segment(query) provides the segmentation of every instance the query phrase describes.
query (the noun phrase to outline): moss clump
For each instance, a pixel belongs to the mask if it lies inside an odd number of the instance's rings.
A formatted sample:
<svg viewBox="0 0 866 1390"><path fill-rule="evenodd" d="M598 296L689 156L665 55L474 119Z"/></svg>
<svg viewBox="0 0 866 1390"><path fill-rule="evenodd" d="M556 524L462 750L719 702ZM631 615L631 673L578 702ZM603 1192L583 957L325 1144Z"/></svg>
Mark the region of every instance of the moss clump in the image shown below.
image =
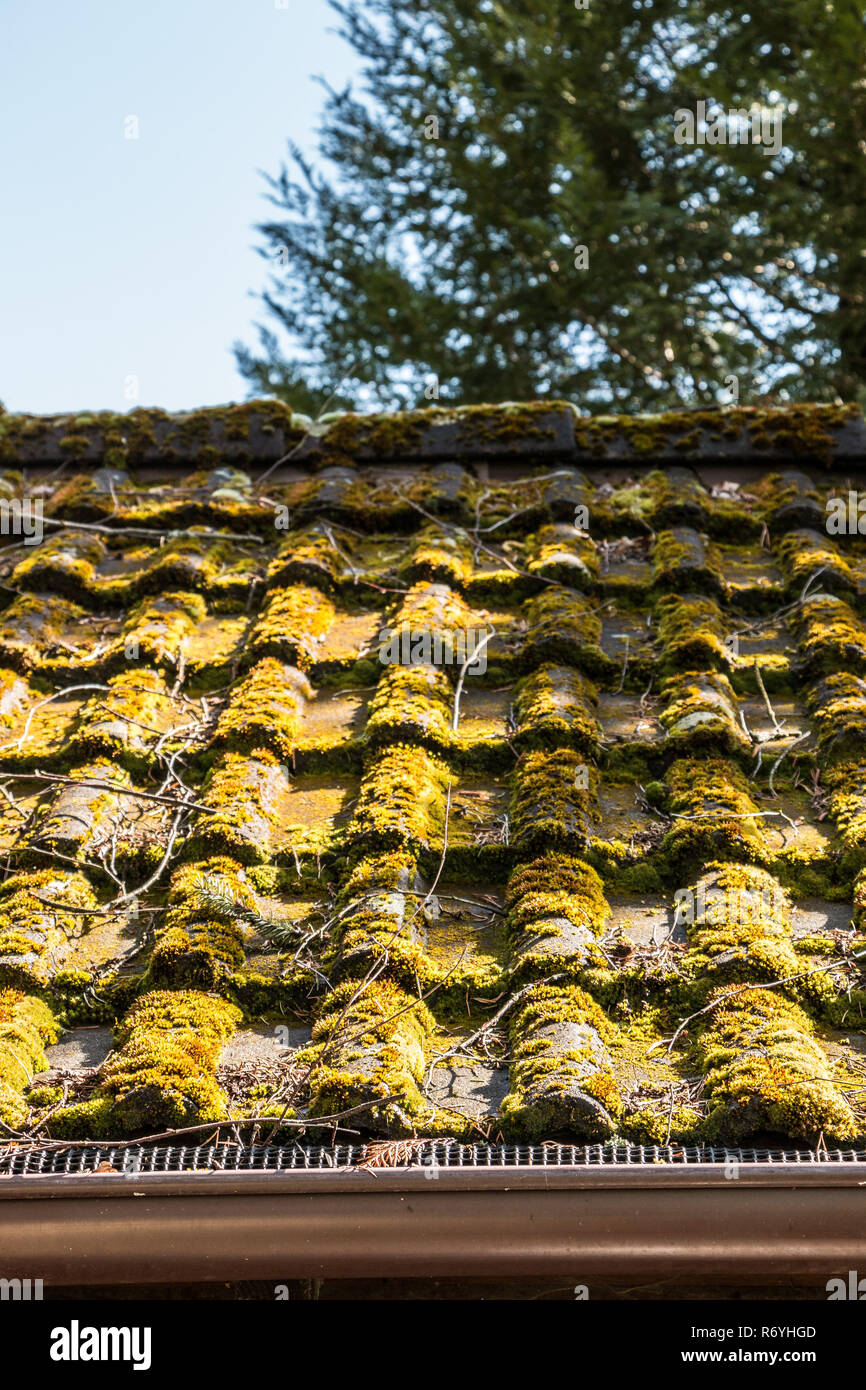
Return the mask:
<svg viewBox="0 0 866 1390"><path fill-rule="evenodd" d="M512 1014L509 1028L513 1060L509 1071L511 1088L501 1108L503 1131L529 1139L564 1137L589 1140L609 1137L623 1108L606 1045L616 1032L592 997L577 986L539 986Z"/></svg>
<svg viewBox="0 0 866 1390"><path fill-rule="evenodd" d="M410 652L413 643L425 634L439 635L446 652L462 647L463 651L471 651L474 647L469 634L486 627L483 615L470 609L460 593L445 584L420 582L413 585L402 601L391 625L392 630L396 629L402 638L404 627L409 629Z"/></svg>
<svg viewBox="0 0 866 1390"><path fill-rule="evenodd" d="M795 616L797 622L801 663L810 675L829 675L841 670L851 673L866 673L866 629L848 603L832 595L806 599Z"/></svg>
<svg viewBox="0 0 866 1390"><path fill-rule="evenodd" d="M45 540L13 569L11 583L16 589L28 591L50 591L86 603L94 598L97 586L96 568L105 557L105 545L102 540L73 532L62 532Z"/></svg>
<svg viewBox="0 0 866 1390"><path fill-rule="evenodd" d="M573 665L583 668L592 675L606 673L614 664L601 650L602 621L597 611L584 596L564 588L550 587L530 601L526 610L527 631L522 656L525 667L533 668L545 661Z"/></svg>
<svg viewBox="0 0 866 1390"><path fill-rule="evenodd" d="M619 1128L622 1137L632 1143L649 1146L690 1145L702 1142L703 1115L692 1106L674 1106L671 1110L665 1105L659 1110L646 1108L627 1111L623 1116Z"/></svg>
<svg viewBox="0 0 866 1390"><path fill-rule="evenodd" d="M251 634L248 651L253 659L269 655L289 662L307 672L318 658L322 643L334 620L335 610L330 600L318 589L300 584L272 590Z"/></svg>
<svg viewBox="0 0 866 1390"><path fill-rule="evenodd" d="M389 665L384 667L369 709L367 735L371 742L377 745L383 742L397 740L422 743L436 750L447 751L453 742L451 726L455 692L443 671L435 666L418 664L409 666Z"/></svg>
<svg viewBox="0 0 866 1390"><path fill-rule="evenodd" d="M113 663L137 662L158 667L177 665L190 640L206 617L206 605L198 594L187 592L169 592L144 599L131 610L113 653Z"/></svg>
<svg viewBox="0 0 866 1390"><path fill-rule="evenodd" d="M256 898L240 865L224 856L194 864L182 865L172 877L167 907L151 957L148 975L152 984L213 989L233 970L244 964L244 933L238 922L227 915L214 916L213 906L201 899L203 890L218 893L229 901L255 909Z"/></svg>
<svg viewBox="0 0 866 1390"><path fill-rule="evenodd" d="M315 523L301 530L287 532L277 554L268 566L267 583L269 588L296 585L312 585L332 593L345 575L351 577L351 572L337 547L326 523ZM345 542L341 540L341 548L345 549Z"/></svg>
<svg viewBox="0 0 866 1390"><path fill-rule="evenodd" d="M252 580L259 575L259 562L230 541L216 540L204 534L180 537L159 548L138 581L140 589L157 593L173 588L207 593L212 603L222 600L223 606L230 606L225 600L245 601Z"/></svg>
<svg viewBox="0 0 866 1390"><path fill-rule="evenodd" d="M58 955L68 948L69 938L81 934L82 917L63 908L94 907L95 899L87 880L81 875L48 869L28 873L13 874L0 885L0 983L27 987L45 985L56 965ZM56 909L40 899L58 903Z"/></svg>
<svg viewBox="0 0 866 1390"><path fill-rule="evenodd" d="M673 867L680 871L698 868L710 860L727 860L761 862L769 856L756 804L752 798L750 784L741 770L732 763L718 758L680 759L672 765L667 774L667 805L675 823L663 840L662 849Z"/></svg>
<svg viewBox="0 0 866 1390"><path fill-rule="evenodd" d="M434 1020L426 1006L392 982L379 979L361 987L357 981L347 981L331 992L313 1030L315 1058L311 1079L310 1118L336 1113L379 1098L383 1102L358 1118L358 1126L389 1137L411 1134L435 1113L432 1105L424 1099L420 1087L425 1075L427 1042L434 1030Z"/></svg>
<svg viewBox="0 0 866 1390"><path fill-rule="evenodd" d="M400 580L411 584L436 582L458 589L465 589L471 582L474 570L471 545L464 532L457 535L445 534L439 527L427 526L420 531L409 555L399 564L397 573Z"/></svg>
<svg viewBox="0 0 866 1390"><path fill-rule="evenodd" d="M349 842L354 848L395 849L412 846L428 849L441 843L444 824L447 789L450 778L446 765L424 749L403 744L397 744L382 751L364 777L348 835Z"/></svg>
<svg viewBox="0 0 866 1390"><path fill-rule="evenodd" d="M57 1041L59 1029L48 1006L39 998L12 988L2 988L0 992L0 1121L16 1129L25 1122L32 1103L25 1101L22 1094L35 1075L47 1067L43 1045Z"/></svg>
<svg viewBox="0 0 866 1390"><path fill-rule="evenodd" d="M242 1017L240 1011L225 1000L194 991L153 991L138 999L116 1031L119 1051L111 1055L99 1072L99 1092L89 1101L65 1107L50 1121L53 1136L102 1138L185 1126L225 1117L228 1112L226 1096L214 1079L220 1052Z"/></svg>
<svg viewBox="0 0 866 1390"><path fill-rule="evenodd" d="M778 560L790 590L799 594L810 579L820 571L820 588L836 592L856 589L856 577L850 565L827 534L822 535L810 529L797 529L787 533L774 547L774 555Z"/></svg>
<svg viewBox="0 0 866 1390"><path fill-rule="evenodd" d="M781 526L810 526L823 515L820 494L810 479L801 470L789 469L781 473L773 472L749 485L749 491L757 498L764 521L776 530Z"/></svg>
<svg viewBox="0 0 866 1390"><path fill-rule="evenodd" d="M838 672L828 676L808 691L807 701L817 724L818 749L823 758L834 763L842 762L851 757L863 756L866 743L866 680L846 672Z"/></svg>
<svg viewBox="0 0 866 1390"><path fill-rule="evenodd" d="M829 795L829 812L836 825L842 851L840 865L843 872L856 873L866 864L866 759L859 758L825 770L822 779L823 790Z"/></svg>
<svg viewBox="0 0 866 1390"><path fill-rule="evenodd" d="M597 752L601 738L601 729L596 715L598 694L594 685L572 667L546 664L520 682L515 693L514 707L518 726L514 741L521 747L536 748L571 747L578 751L592 755Z"/></svg>
<svg viewBox="0 0 866 1390"><path fill-rule="evenodd" d="M666 734L666 748L694 752L704 748L728 755L748 756L751 752L751 743L741 726L737 716L737 699L727 677L719 672L684 672L667 678L661 685L661 697L666 704L658 716Z"/></svg>
<svg viewBox="0 0 866 1390"><path fill-rule="evenodd" d="M257 663L245 678L233 687L229 702L220 717L212 742L213 748L228 747L247 753L254 747L264 747L280 758L287 759L291 757L298 739L305 703L314 696L309 682L302 672L271 657L266 657Z"/></svg>
<svg viewBox="0 0 866 1390"><path fill-rule="evenodd" d="M108 680L109 689L88 699L78 715L70 742L72 757L119 759L129 771L142 767L147 762L150 749L159 737L159 731L170 727L173 708L166 682L158 671L145 669L121 672Z"/></svg>
<svg viewBox="0 0 866 1390"><path fill-rule="evenodd" d="M596 769L583 762L580 755L570 750L560 750L555 752L531 752L520 755L514 774L510 813L513 842L522 849L542 848L548 845L587 844L592 823L598 818Z"/></svg>
<svg viewBox="0 0 866 1390"><path fill-rule="evenodd" d="M721 559L714 545L704 541L698 532L688 527L676 527L658 534L652 547L652 585L659 590L676 590L681 592L707 594L722 594L727 591Z"/></svg>
<svg viewBox="0 0 866 1390"><path fill-rule="evenodd" d="M752 865L721 864L699 879L691 896L694 906L688 926L689 950L686 961L689 973L701 981L709 979L744 983L774 980L795 975L802 969L791 940L791 907L787 896L778 881L765 871Z"/></svg>
<svg viewBox="0 0 866 1390"><path fill-rule="evenodd" d="M44 667L46 657L68 629L85 616L83 609L64 599L46 595L22 594L14 599L2 615L0 622L0 661L16 671L28 671L36 667Z"/></svg>
<svg viewBox="0 0 866 1390"><path fill-rule="evenodd" d="M527 540L525 569L534 577L555 581L583 591L595 590L600 578L600 563L596 546L589 536L576 530L574 526L560 523L543 526Z"/></svg>
<svg viewBox="0 0 866 1390"><path fill-rule="evenodd" d="M205 782L201 799L215 813L199 815L192 845L193 849L208 852L226 852L244 863L266 860L272 856L278 831L281 825L280 805L289 787L288 772L267 749L255 748L249 756L231 752L224 753L211 769Z"/></svg>
<svg viewBox="0 0 866 1390"><path fill-rule="evenodd" d="M822 1134L827 1142L847 1142L857 1135L859 1128L848 1102L828 1077L831 1062L811 1035L812 1027L804 1011L775 991L755 989L724 997L710 1015L711 1021L697 1040L696 1051L706 1077L705 1093L711 1105L705 1128L707 1138L736 1143L758 1133L776 1134L815 1143Z"/></svg>
<svg viewBox="0 0 866 1390"><path fill-rule="evenodd" d="M111 790L112 785L121 788L131 785L130 775L107 758L97 758L91 762L73 767L70 774L73 781L60 787L55 798L39 815L37 839L39 846L75 856L89 848L99 849L108 844L117 830L117 850L124 848L128 843L130 807L121 801L122 792Z"/></svg>
<svg viewBox="0 0 866 1390"><path fill-rule="evenodd" d="M730 665L729 651L724 642L730 626L724 618L716 599L668 594L659 599L656 609L658 642L661 648L660 665L663 672L701 671L709 668L724 669Z"/></svg>
<svg viewBox="0 0 866 1390"><path fill-rule="evenodd" d="M514 870L509 879L506 897L508 932L512 947L512 971L517 975L540 975L560 970L581 969L590 963L600 964L602 959L594 940L601 935L610 912L601 880L593 868L573 856L546 854Z"/></svg>

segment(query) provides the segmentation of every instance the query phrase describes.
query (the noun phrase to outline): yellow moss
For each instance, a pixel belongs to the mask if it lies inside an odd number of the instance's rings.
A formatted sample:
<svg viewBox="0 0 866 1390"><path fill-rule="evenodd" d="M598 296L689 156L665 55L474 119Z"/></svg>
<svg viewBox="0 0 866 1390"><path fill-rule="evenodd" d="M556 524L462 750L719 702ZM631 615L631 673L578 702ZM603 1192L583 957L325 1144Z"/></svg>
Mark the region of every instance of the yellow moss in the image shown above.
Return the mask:
<svg viewBox="0 0 866 1390"><path fill-rule="evenodd" d="M290 758L297 743L305 702L312 698L313 692L305 675L297 669L283 664L274 658L266 656L232 690L229 702L220 717L212 743L214 747L228 746L248 752L254 746L265 747L282 759Z"/></svg>
<svg viewBox="0 0 866 1390"><path fill-rule="evenodd" d="M433 666L419 664L410 666L388 665L384 667L369 709L367 735L374 742L398 739L416 741L429 744L435 748L448 749L452 742L451 718L454 701L454 691L443 671Z"/></svg>
<svg viewBox="0 0 866 1390"><path fill-rule="evenodd" d="M600 579L600 562L595 544L589 536L576 530L571 524L547 524L529 538L526 545L527 555L525 567L531 575L559 581L579 589L593 589Z"/></svg>
<svg viewBox="0 0 866 1390"><path fill-rule="evenodd" d="M0 1118L7 1125L17 1127L23 1124L30 1108L22 1095L36 1074L47 1067L43 1045L57 1041L59 1029L48 1006L41 999L12 988L2 988L0 992Z"/></svg>
<svg viewBox="0 0 866 1390"><path fill-rule="evenodd" d="M427 1007L391 981L378 979L361 990L357 981L348 981L331 992L312 1032L316 1058L310 1080L312 1097L309 1112L311 1117L333 1114L368 1101L382 1099L382 1105L367 1111L358 1126L394 1137L414 1132L416 1125L433 1116L433 1106L423 1098L420 1089L426 1070L426 1044L436 1025Z"/></svg>
<svg viewBox="0 0 866 1390"><path fill-rule="evenodd" d="M711 1022L698 1039L697 1052L706 1076L705 1092L711 1104L706 1126L707 1137L735 1143L758 1133L777 1134L814 1143L822 1133L827 1142L843 1143L855 1137L859 1127L847 1101L828 1076L830 1061L811 1035L811 1025L803 1010L773 990L747 990L723 1000L710 1015Z"/></svg>
<svg viewBox="0 0 866 1390"><path fill-rule="evenodd" d="M398 744L383 750L363 779L354 815L348 832L349 842L368 844L372 847L391 848L414 845L427 849L440 842L444 825L446 794L449 777L447 766L424 749Z"/></svg>
<svg viewBox="0 0 866 1390"><path fill-rule="evenodd" d="M510 814L513 841L522 848L576 842L586 844L592 824L598 814L596 770L581 760L583 756L568 749L554 752L532 752L521 754L514 775Z"/></svg>
<svg viewBox="0 0 866 1390"><path fill-rule="evenodd" d="M302 584L272 590L251 634L249 649L254 656L272 655L292 663L306 672L318 658L321 644L335 617L335 610L331 601L319 590Z"/></svg>
<svg viewBox="0 0 866 1390"><path fill-rule="evenodd" d="M518 724L517 739L523 745L546 748L567 745L586 753L595 753L600 743L601 729L596 715L598 696L595 686L572 667L546 664L520 682L515 693L514 706Z"/></svg>
<svg viewBox="0 0 866 1390"><path fill-rule="evenodd" d="M91 1101L62 1108L51 1122L51 1135L101 1138L181 1127L224 1117L228 1112L226 1096L214 1078L220 1052L242 1017L239 1010L224 1000L193 991L154 991L138 999L117 1029L119 1051L111 1055L99 1072L99 1092Z"/></svg>

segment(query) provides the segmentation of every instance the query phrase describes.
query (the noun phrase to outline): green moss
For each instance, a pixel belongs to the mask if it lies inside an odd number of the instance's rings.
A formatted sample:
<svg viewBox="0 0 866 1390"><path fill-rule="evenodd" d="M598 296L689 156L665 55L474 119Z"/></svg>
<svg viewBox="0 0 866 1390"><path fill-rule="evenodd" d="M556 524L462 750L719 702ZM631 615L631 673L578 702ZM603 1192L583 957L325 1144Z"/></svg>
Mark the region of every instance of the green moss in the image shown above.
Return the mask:
<svg viewBox="0 0 866 1390"><path fill-rule="evenodd" d="M508 931L512 946L512 971L519 977L583 969L588 963L601 964L602 957L593 941L603 934L610 911L601 880L593 868L576 857L549 853L513 870L509 880L506 898Z"/></svg>
<svg viewBox="0 0 866 1390"><path fill-rule="evenodd" d="M812 576L820 570L820 588L835 591L850 591L856 587L856 577L849 563L839 552L837 547L830 537L808 529L799 529L788 532L774 547L774 553L785 575L789 589L799 595Z"/></svg>
<svg viewBox="0 0 866 1390"><path fill-rule="evenodd" d="M0 885L0 984L29 987L44 986L56 966L57 958L68 946L68 940L80 934L82 918L63 907L94 907L95 899L90 886L82 875L44 868L34 872L13 874ZM56 902L59 907L53 908L40 899Z"/></svg>
<svg viewBox="0 0 866 1390"><path fill-rule="evenodd" d="M134 606L115 645L113 656L115 664L137 662L158 667L177 665L190 640L206 617L206 605L198 594L187 592L169 592L146 598Z"/></svg>
<svg viewBox="0 0 866 1390"><path fill-rule="evenodd" d="M519 758L514 775L510 811L513 842L522 849L544 848L549 845L586 844L592 824L598 817L596 769L582 761L582 756L568 749L552 753L542 752L523 753Z"/></svg>
<svg viewBox="0 0 866 1390"><path fill-rule="evenodd" d="M859 1126L841 1090L828 1078L831 1063L811 1035L812 1027L804 1011L772 990L747 990L725 999L710 1014L711 1021L697 1040L696 1051L706 1075L705 1094L711 1103L705 1129L707 1138L737 1143L753 1135L771 1133L815 1143L822 1134L827 1143L843 1143L857 1136Z"/></svg>
<svg viewBox="0 0 866 1390"><path fill-rule="evenodd" d="M277 554L268 566L267 581L269 587L292 585L313 585L322 590L333 592L344 575L351 574L345 561L341 556L325 523L315 523L304 529L287 532Z"/></svg>
<svg viewBox="0 0 866 1390"><path fill-rule="evenodd" d="M464 532L457 535L444 534L440 527L428 526L422 528L412 546L410 553L398 566L397 574L401 582L410 584L436 582L446 584L457 589L465 589L473 578L472 548Z"/></svg>
<svg viewBox="0 0 866 1390"><path fill-rule="evenodd" d="M568 746L586 754L595 754L600 744L601 729L596 715L598 696L595 686L573 668L546 664L520 682L515 692L514 707L518 725L515 741L519 747L546 748Z"/></svg>
<svg viewBox="0 0 866 1390"><path fill-rule="evenodd" d="M565 1137L592 1140L610 1136L623 1107L606 1045L616 1032L595 1001L578 986L541 985L512 1012L509 1027L513 1060L509 1070L510 1090L502 1105L501 1118L504 1133L528 1139Z"/></svg>
<svg viewBox="0 0 866 1390"><path fill-rule="evenodd" d="M312 698L313 692L305 675L297 669L283 664L274 658L266 657L257 663L247 676L232 689L230 700L220 717L212 742L213 747L228 747L248 752L254 747L265 747L279 758L286 759L291 757L297 742L306 701Z"/></svg>
<svg viewBox="0 0 866 1390"><path fill-rule="evenodd" d="M754 866L736 863L715 865L695 885L693 896L694 907L688 929L689 947L686 963L688 973L699 981L764 982L796 975L802 970L791 940L791 907L787 896L778 881L765 871Z"/></svg>
<svg viewBox="0 0 866 1390"><path fill-rule="evenodd" d="M273 856L278 832L281 826L281 803L289 787L288 772L267 749L255 748L249 756L231 752L223 753L207 775L201 799L215 813L199 815L189 852L228 853L244 863L265 860Z"/></svg>
<svg viewBox="0 0 866 1390"><path fill-rule="evenodd" d="M2 988L0 992L0 1121L16 1129L25 1123L30 1106L22 1094L37 1073L47 1068L43 1045L57 1041L59 1030L48 1006L39 998L12 988Z"/></svg>
<svg viewBox="0 0 866 1390"><path fill-rule="evenodd" d="M231 971L244 964L244 932L237 921L214 916L212 907L202 901L202 889L215 891L234 902L256 909L256 896L248 884L243 867L230 859L221 857L181 866L172 877L166 912L157 934L148 972L149 982L156 986L191 987L208 990L216 988Z"/></svg>
<svg viewBox="0 0 866 1390"><path fill-rule="evenodd" d="M729 653L724 641L730 627L715 599L668 594L661 597L656 607L658 641L661 647L660 665L663 672L699 671L708 668L725 669L730 663Z"/></svg>
<svg viewBox="0 0 866 1390"><path fill-rule="evenodd" d="M525 568L532 576L559 582L584 591L593 590L599 583L601 566L596 546L589 536L576 530L572 525L559 523L544 526L527 539Z"/></svg>
<svg viewBox="0 0 866 1390"><path fill-rule="evenodd" d="M105 545L100 539L72 532L51 535L22 560L13 570L11 584L19 590L51 591L84 602L94 593L96 585L96 568L105 556Z"/></svg>
<svg viewBox="0 0 866 1390"><path fill-rule="evenodd" d="M374 980L361 991L357 982L347 981L330 993L312 1031L316 1058L310 1079L312 1097L309 1109L310 1118L336 1113L379 1098L383 1102L358 1119L362 1128L391 1137L409 1134L433 1116L434 1107L422 1097L420 1086L425 1076L427 1043L434 1029L433 1018L426 1006L389 980Z"/></svg>
<svg viewBox="0 0 866 1390"><path fill-rule="evenodd" d="M17 671L28 671L37 667L44 669L46 653L51 651L67 630L85 615L82 609L66 600L50 596L30 594L22 594L14 599L0 619L0 662Z"/></svg>
<svg viewBox="0 0 866 1390"><path fill-rule="evenodd" d="M693 1107L676 1105L671 1109L665 1107L663 1111L648 1109L636 1109L623 1115L619 1130L623 1138L632 1143L653 1146L701 1144L703 1140L703 1114Z"/></svg>
<svg viewBox="0 0 866 1390"><path fill-rule="evenodd" d="M750 784L741 770L732 763L716 758L680 760L671 766L667 775L667 804L675 822L663 841L662 852L678 871L699 868L709 860L728 860L760 862L768 857L768 850L756 804L752 798Z"/></svg>
<svg viewBox="0 0 866 1390"><path fill-rule="evenodd" d="M108 681L109 690L89 697L78 714L68 749L73 759L101 757L119 760L127 770L143 769L149 762L151 749L159 737L159 730L170 728L173 710L168 688L162 675L157 671L138 668L132 671L122 671Z"/></svg>
<svg viewBox="0 0 866 1390"><path fill-rule="evenodd" d="M724 439L758 450L772 450L781 454L825 460L829 458L835 439L833 432L860 413L856 404L828 405L799 404L782 407L726 407L625 416L602 415L577 419L575 428L578 448L590 454L617 452L616 446L625 443L636 455L659 456L674 450L683 454L699 457L704 439Z"/></svg>
<svg viewBox="0 0 866 1390"><path fill-rule="evenodd" d="M808 691L807 700L817 726L818 749L824 760L839 764L851 757L863 756L866 739L866 681L847 672L837 672L826 677Z"/></svg>
<svg viewBox="0 0 866 1390"><path fill-rule="evenodd" d="M450 778L446 765L425 750L398 743L383 750L364 777L348 835L352 847L391 849L412 846L428 849L441 843L445 817L446 792Z"/></svg>
<svg viewBox="0 0 866 1390"><path fill-rule="evenodd" d="M720 554L711 542L705 542L697 532L687 527L677 527L657 534L652 551L652 583L656 589L685 591L692 593L721 594L727 590Z"/></svg>
<svg viewBox="0 0 866 1390"><path fill-rule="evenodd" d="M666 747L670 750L695 752L705 749L727 755L751 756L751 742L742 728L737 715L738 706L735 694L726 676L718 672L686 671L663 680L660 693L665 705L658 716L666 734Z"/></svg>
<svg viewBox="0 0 866 1390"><path fill-rule="evenodd" d="M615 665L601 650L602 621L598 611L585 597L571 590L551 586L529 602L526 611L527 632L522 655L524 665L530 670L545 661L578 666L591 675L606 675Z"/></svg>
<svg viewBox="0 0 866 1390"><path fill-rule="evenodd" d="M240 1020L241 1012L227 1001L192 991L153 991L138 999L116 1031L120 1050L110 1056L99 1072L99 1092L89 1101L62 1108L50 1122L51 1136L104 1138L196 1124L225 1116L228 1112L226 1096L216 1082L215 1073L220 1052Z"/></svg>
<svg viewBox="0 0 866 1390"><path fill-rule="evenodd" d="M450 749L453 739L451 726L455 692L441 668L420 664L411 666L389 665L384 667L369 708L367 728L367 736L373 744L391 741L417 742L444 752Z"/></svg>
<svg viewBox="0 0 866 1390"><path fill-rule="evenodd" d="M318 589L301 585L292 585L271 591L251 634L248 650L253 660L268 655L290 662L307 672L318 658L323 640L334 620L335 610L330 600Z"/></svg>
<svg viewBox="0 0 866 1390"><path fill-rule="evenodd" d="M841 670L851 673L866 673L866 629L853 610L843 599L828 595L824 597L806 599L795 616L798 628L800 656L803 666L810 675L829 675Z"/></svg>

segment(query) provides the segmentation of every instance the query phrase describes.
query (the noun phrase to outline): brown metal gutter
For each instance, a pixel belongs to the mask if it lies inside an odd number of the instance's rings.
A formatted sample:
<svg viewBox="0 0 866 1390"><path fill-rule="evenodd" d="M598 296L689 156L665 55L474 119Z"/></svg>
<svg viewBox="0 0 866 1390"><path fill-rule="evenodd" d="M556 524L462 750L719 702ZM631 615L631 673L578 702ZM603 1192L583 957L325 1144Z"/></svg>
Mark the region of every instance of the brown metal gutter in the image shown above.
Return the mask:
<svg viewBox="0 0 866 1390"><path fill-rule="evenodd" d="M209 1173L0 1178L0 1277L40 1277L49 1285L173 1283L269 1278L564 1276L586 1283L594 1279L708 1278L715 1282L811 1280L866 1267L866 1163L815 1166L742 1164L736 1179L727 1180L718 1165L548 1168L528 1167L501 1171L430 1169L219 1174Z"/></svg>

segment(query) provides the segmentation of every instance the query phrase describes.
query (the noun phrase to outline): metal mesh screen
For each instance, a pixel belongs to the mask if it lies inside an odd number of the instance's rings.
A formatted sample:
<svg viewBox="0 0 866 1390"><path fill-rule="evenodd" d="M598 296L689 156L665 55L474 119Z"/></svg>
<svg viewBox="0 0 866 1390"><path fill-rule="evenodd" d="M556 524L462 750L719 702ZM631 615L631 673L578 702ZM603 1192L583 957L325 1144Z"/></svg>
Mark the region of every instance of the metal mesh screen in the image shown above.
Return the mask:
<svg viewBox="0 0 866 1390"><path fill-rule="evenodd" d="M624 1145L573 1145L549 1143L534 1145L470 1144L441 1140L403 1146L411 1150L407 1158L395 1148L396 1162L381 1162L381 1149L362 1145L338 1145L331 1147L294 1145L242 1146L225 1141L205 1146L80 1144L0 1150L0 1176L55 1176L113 1172L129 1176L183 1172L327 1170L354 1168L378 1159L377 1165L393 1169L434 1165L450 1169L485 1169L537 1167L693 1165L699 1163L799 1164L806 1166L866 1162L866 1150L846 1149L827 1150Z"/></svg>

